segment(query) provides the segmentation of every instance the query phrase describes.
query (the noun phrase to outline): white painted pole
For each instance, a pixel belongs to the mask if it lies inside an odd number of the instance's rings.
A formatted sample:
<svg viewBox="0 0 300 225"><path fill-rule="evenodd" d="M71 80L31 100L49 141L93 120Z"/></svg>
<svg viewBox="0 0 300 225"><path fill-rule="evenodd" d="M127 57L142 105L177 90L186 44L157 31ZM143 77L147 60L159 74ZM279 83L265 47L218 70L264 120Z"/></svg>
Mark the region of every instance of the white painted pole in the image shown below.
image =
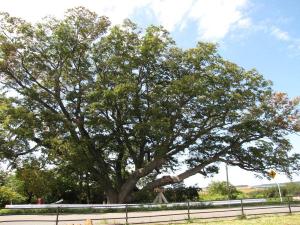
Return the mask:
<svg viewBox="0 0 300 225"><path fill-rule="evenodd" d="M277 174L275 170L271 170L270 172L269 170L269 175L274 181L277 185L280 197L281 202L283 202L281 192L280 185L276 182L275 178L276 174Z"/></svg>
<svg viewBox="0 0 300 225"><path fill-rule="evenodd" d="M281 192L280 185L275 181L277 185L280 197L281 203L283 202Z"/></svg>
<svg viewBox="0 0 300 225"><path fill-rule="evenodd" d="M227 190L228 200L230 200L230 193L229 182L228 169L228 165L226 162L226 176Z"/></svg>

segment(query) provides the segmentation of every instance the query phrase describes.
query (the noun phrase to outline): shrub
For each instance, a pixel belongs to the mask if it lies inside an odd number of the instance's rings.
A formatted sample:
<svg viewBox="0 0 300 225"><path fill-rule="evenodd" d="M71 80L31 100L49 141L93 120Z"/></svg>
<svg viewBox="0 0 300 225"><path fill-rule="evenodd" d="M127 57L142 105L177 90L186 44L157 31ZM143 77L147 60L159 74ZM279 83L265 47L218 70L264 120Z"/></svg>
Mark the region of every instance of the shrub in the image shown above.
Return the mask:
<svg viewBox="0 0 300 225"><path fill-rule="evenodd" d="M237 188L230 184L229 183L227 187L227 183L226 181L223 181L219 182L214 182L210 183L208 187L206 192L200 194L200 198L204 200L223 200L228 199L228 196L231 199L237 199L242 193L236 189Z"/></svg>
<svg viewBox="0 0 300 225"><path fill-rule="evenodd" d="M16 203L20 203L25 200L24 196L14 191L10 188L5 186L1 186L0 189L0 206L2 207L6 205L6 204L10 204L11 202Z"/></svg>
<svg viewBox="0 0 300 225"><path fill-rule="evenodd" d="M178 187L166 188L164 194L168 202L185 202L189 200L194 201L198 200L198 194L199 188L195 187L176 186ZM133 199L134 203L146 203L153 202L157 194L153 191L146 191L142 192L136 192Z"/></svg>

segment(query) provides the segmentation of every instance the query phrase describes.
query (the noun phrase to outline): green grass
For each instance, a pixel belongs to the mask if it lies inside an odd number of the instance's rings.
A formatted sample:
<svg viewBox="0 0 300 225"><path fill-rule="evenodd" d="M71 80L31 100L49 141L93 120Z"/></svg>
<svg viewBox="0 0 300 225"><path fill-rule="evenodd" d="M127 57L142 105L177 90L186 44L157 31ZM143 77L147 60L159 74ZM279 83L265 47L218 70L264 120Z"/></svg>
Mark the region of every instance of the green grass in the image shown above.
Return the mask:
<svg viewBox="0 0 300 225"><path fill-rule="evenodd" d="M268 216L252 217L245 219L224 220L224 219L210 221L206 220L205 221L201 220L201 221L194 220L188 221L184 223L178 224L173 224L176 225L300 225L300 214L291 214L293 215L288 215ZM107 221L101 221L103 222L98 222L94 224L96 225L100 225L107 224Z"/></svg>
<svg viewBox="0 0 300 225"><path fill-rule="evenodd" d="M290 215L287 215L269 216L251 217L246 219L242 219L215 221L193 221L193 223L189 223L189 224L194 225L300 225L300 214L294 214Z"/></svg>

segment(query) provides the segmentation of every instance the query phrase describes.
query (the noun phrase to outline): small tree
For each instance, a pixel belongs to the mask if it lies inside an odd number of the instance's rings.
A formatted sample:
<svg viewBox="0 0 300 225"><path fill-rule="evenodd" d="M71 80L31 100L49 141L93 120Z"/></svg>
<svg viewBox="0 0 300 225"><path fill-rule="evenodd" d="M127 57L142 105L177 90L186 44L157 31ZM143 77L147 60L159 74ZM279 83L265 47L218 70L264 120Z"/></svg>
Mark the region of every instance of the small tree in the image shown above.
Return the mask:
<svg viewBox="0 0 300 225"><path fill-rule="evenodd" d="M298 182L291 182L285 185L285 186L287 190L287 195L290 196L300 196L300 183Z"/></svg>
<svg viewBox="0 0 300 225"><path fill-rule="evenodd" d="M23 192L27 198L27 203L31 203L37 199L38 198L45 198L51 191L51 187L54 180L53 175L50 170L43 169L38 161L34 160L31 160L26 162L16 170L16 178L22 182Z"/></svg>
<svg viewBox="0 0 300 225"><path fill-rule="evenodd" d="M300 185L299 183L291 182L292 183L280 184L281 194L283 197L299 195L300 193ZM262 191L265 197L270 198L278 198L280 197L278 188L277 186L273 186L273 187L266 188L266 189Z"/></svg>
<svg viewBox="0 0 300 225"><path fill-rule="evenodd" d="M18 203L22 203L25 199L25 197L21 195L22 194L16 192L9 187L3 186L1 186L0 189L0 207L2 207L8 204L14 203L14 204Z"/></svg>
<svg viewBox="0 0 300 225"><path fill-rule="evenodd" d="M18 180L15 175L7 173L1 172L0 175L1 173L0 196L0 207L3 207L4 205L13 203L13 204L17 203L21 203L24 202L25 198L23 194L22 189L23 184L22 181Z"/></svg>
<svg viewBox="0 0 300 225"><path fill-rule="evenodd" d="M207 188L207 192L204 194L202 194L202 197L206 199L214 200L231 199L236 199L241 192L236 189L236 187L229 183L228 186L226 181L215 181L211 183L210 183L208 187Z"/></svg>

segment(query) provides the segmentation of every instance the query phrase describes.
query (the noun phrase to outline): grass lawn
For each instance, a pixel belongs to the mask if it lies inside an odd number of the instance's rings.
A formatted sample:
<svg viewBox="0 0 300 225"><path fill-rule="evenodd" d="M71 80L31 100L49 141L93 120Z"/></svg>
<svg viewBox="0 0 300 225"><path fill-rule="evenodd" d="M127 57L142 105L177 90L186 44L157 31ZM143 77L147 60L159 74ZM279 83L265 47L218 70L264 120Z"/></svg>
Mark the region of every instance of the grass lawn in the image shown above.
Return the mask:
<svg viewBox="0 0 300 225"><path fill-rule="evenodd" d="M212 221L194 221L189 224L194 225L300 225L300 214L293 214L291 215L287 215L269 216L251 217L250 217L246 219L239 220L239 219L234 220Z"/></svg>

